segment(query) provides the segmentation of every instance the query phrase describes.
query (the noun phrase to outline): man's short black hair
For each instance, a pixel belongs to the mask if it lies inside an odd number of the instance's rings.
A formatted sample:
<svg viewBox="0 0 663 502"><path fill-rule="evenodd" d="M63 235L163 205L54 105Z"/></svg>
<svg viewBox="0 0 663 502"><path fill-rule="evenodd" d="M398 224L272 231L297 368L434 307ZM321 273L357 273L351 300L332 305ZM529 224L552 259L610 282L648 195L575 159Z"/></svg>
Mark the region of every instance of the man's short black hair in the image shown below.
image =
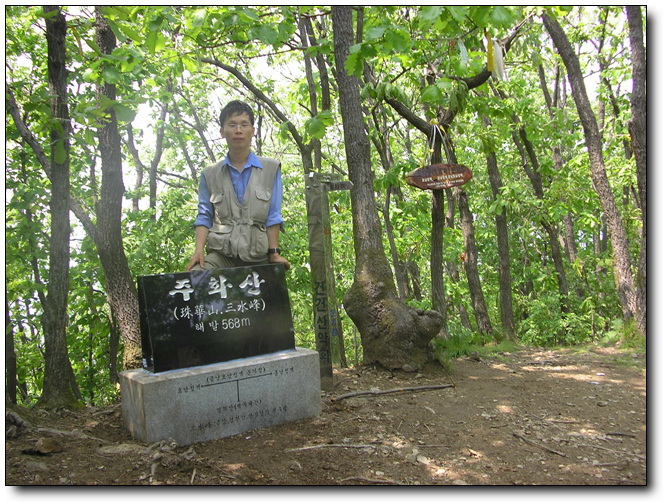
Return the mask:
<svg viewBox="0 0 663 502"><path fill-rule="evenodd" d="M240 114L246 113L249 117L252 127L254 124L254 114L252 109L247 103L237 100L233 100L226 104L226 105L222 110L219 117L220 126L223 128L227 119L231 117Z"/></svg>

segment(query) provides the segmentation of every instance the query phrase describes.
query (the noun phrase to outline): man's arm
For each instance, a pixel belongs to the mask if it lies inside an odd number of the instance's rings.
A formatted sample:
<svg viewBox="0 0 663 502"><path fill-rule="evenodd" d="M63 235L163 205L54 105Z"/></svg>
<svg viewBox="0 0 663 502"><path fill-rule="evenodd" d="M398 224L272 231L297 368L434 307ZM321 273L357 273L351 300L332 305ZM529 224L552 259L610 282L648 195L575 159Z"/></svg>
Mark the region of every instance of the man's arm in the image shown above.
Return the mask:
<svg viewBox="0 0 663 502"><path fill-rule="evenodd" d="M275 176L269 213L266 222L266 229L268 240L268 248L274 249L279 247L279 233L282 227L283 219L281 215L282 197L283 188L282 186L281 169L280 165ZM290 269L290 264L288 260L283 257L278 253L269 253L269 261L272 263L283 263L286 271Z"/></svg>
<svg viewBox="0 0 663 502"><path fill-rule="evenodd" d="M205 264L205 245L208 237L209 229L203 225L195 226L195 237L196 241L194 254L191 259L185 270L190 271L194 265L198 263L203 269Z"/></svg>
<svg viewBox="0 0 663 502"><path fill-rule="evenodd" d="M270 249L279 248L279 240L280 224L270 225L266 230L268 241L268 246ZM280 255L280 253L269 253L269 259L270 263L283 263L286 271L290 269L290 264L288 260Z"/></svg>
<svg viewBox="0 0 663 502"><path fill-rule="evenodd" d="M199 185L199 192L198 215L194 223L195 231L195 251L190 261L185 270L190 271L193 266L198 262L204 269L205 246L210 226L211 228L214 212L213 205L209 202L210 198L210 193L204 175L201 175Z"/></svg>
<svg viewBox="0 0 663 502"><path fill-rule="evenodd" d="M265 223L266 227L278 224L283 225L283 218L281 213L283 196L283 190L281 172L281 168L279 167L276 173L273 186L270 206Z"/></svg>

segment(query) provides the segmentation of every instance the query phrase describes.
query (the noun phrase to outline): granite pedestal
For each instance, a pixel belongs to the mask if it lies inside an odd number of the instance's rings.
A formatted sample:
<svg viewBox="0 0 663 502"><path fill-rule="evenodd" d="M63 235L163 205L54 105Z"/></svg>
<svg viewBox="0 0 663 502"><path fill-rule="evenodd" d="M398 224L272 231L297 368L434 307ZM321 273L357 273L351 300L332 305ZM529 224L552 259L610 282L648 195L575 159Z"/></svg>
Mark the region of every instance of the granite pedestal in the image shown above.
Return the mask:
<svg viewBox="0 0 663 502"><path fill-rule="evenodd" d="M321 411L319 354L309 349L296 348L275 353L197 367L155 373L142 369L125 371L120 374L123 419L126 426L135 438L148 444L172 438L181 446L235 435L254 429L268 427L318 415Z"/></svg>

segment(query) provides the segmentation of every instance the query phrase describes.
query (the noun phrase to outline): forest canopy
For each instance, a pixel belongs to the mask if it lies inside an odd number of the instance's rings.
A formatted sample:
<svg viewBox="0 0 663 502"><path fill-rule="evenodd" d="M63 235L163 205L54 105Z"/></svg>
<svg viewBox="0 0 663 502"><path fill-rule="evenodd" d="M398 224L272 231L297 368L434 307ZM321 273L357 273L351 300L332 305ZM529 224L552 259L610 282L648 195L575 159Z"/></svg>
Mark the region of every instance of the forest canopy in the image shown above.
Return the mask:
<svg viewBox="0 0 663 502"><path fill-rule="evenodd" d="M21 404L79 402L97 405L117 400L117 374L141 359L135 280L137 276L183 271L193 252L198 182L202 169L226 156L218 124L219 110L232 98L250 102L256 113L255 152L282 162L285 229L279 244L292 266L287 279L298 347L316 348L305 182L312 172L353 180L353 190L329 191L331 245L341 338L334 341L334 364L376 363L401 368L403 354L383 355L406 335L396 325L405 315L428 315L418 326L438 353L455 341L478 344L512 342L541 346L571 345L608 339L646 343L646 10L636 7L370 6L350 9L352 29L342 35L332 8L324 6L237 6L6 7L6 258L6 397ZM460 187L431 191L407 185L405 175L418 167L440 163L461 164L472 171L472 179ZM395 315L383 320L376 335L362 315L378 302ZM385 288L378 300L366 296L365 261L375 266L368 283ZM345 101L356 88L361 114L358 126Z"/></svg>

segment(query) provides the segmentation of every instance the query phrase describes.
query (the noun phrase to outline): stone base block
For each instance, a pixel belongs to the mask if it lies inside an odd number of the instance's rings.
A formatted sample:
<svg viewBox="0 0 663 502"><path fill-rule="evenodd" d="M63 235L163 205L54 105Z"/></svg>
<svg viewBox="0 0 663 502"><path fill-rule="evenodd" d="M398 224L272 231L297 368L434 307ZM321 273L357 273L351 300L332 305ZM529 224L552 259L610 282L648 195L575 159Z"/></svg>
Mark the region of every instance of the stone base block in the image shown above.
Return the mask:
<svg viewBox="0 0 663 502"><path fill-rule="evenodd" d="M318 415L321 411L319 354L315 351L297 348L292 350L198 367L169 371L155 374L142 369L125 371L120 374L123 422L135 438L148 444L173 438L180 446L239 434L252 429L263 428Z"/></svg>

